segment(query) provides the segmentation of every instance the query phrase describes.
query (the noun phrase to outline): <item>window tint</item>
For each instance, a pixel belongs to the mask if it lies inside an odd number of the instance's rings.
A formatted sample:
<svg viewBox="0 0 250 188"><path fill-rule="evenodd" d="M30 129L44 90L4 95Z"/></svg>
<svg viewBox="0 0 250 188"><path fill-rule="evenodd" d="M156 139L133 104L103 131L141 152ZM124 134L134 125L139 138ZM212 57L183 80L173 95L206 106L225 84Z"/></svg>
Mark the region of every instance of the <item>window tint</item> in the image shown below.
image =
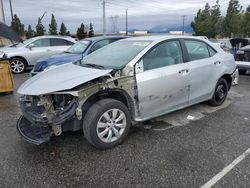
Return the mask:
<svg viewBox="0 0 250 188"><path fill-rule="evenodd" d="M31 44L34 44L34 47L46 47L50 46L50 40L48 39L39 39L35 41Z"/></svg>
<svg viewBox="0 0 250 188"><path fill-rule="evenodd" d="M109 39L107 40L102 40L95 43L91 48L90 53L91 53L107 45L111 43Z"/></svg>
<svg viewBox="0 0 250 188"><path fill-rule="evenodd" d="M50 38L51 42L51 46L66 46L70 45L68 41L63 39L52 38L51 40Z"/></svg>
<svg viewBox="0 0 250 188"><path fill-rule="evenodd" d="M185 42L189 55L191 61L207 58L209 58L210 57L207 44L204 43L204 42L192 40L185 40Z"/></svg>
<svg viewBox="0 0 250 188"><path fill-rule="evenodd" d="M144 70L149 70L167 66L183 63L183 59L181 47L179 42L177 41L168 41L170 42L165 42L161 44L156 47L151 51L143 58L143 62Z"/></svg>
<svg viewBox="0 0 250 188"><path fill-rule="evenodd" d="M214 56L217 52L209 46L208 45L208 49L209 51L210 57Z"/></svg>

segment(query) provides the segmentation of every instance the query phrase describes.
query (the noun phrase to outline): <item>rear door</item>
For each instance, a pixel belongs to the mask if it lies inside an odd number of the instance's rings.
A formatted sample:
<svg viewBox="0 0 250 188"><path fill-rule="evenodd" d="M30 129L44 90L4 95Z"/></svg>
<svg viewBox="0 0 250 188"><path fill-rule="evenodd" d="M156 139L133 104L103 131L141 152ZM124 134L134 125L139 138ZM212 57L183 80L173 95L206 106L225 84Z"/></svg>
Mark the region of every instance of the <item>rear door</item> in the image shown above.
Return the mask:
<svg viewBox="0 0 250 188"><path fill-rule="evenodd" d="M66 51L70 46L74 44L74 43L69 41L65 39L59 38L50 38L50 45L51 43L49 50L48 48L48 53L52 55L52 54L56 54Z"/></svg>
<svg viewBox="0 0 250 188"><path fill-rule="evenodd" d="M218 73L221 66L221 62L216 51L210 46L206 43L200 40L185 39L184 41L186 46L189 57L189 61L188 64L190 69L189 82L190 90L189 103L192 104L200 102L206 100L208 100L211 95L212 95L213 91L218 79Z"/></svg>
<svg viewBox="0 0 250 188"><path fill-rule="evenodd" d="M177 109L184 106L188 104L188 81L189 71L188 64L184 63L183 55L181 45L179 40L170 40L163 42L151 49L141 60L138 64L143 65L143 72L136 74L136 78L138 90L138 95L140 115L142 120L157 116Z"/></svg>

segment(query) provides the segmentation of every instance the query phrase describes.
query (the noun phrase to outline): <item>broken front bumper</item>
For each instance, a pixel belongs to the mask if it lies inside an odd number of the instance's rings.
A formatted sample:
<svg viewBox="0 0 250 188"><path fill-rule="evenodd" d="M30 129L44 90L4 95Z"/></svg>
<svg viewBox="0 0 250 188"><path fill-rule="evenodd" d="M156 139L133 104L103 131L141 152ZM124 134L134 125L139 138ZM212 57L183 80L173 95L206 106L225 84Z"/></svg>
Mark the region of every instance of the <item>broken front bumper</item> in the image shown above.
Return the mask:
<svg viewBox="0 0 250 188"><path fill-rule="evenodd" d="M70 104L69 104L63 109L55 111L47 111L44 105L39 105L39 101L34 99L30 100L20 100L20 107L23 115L19 119L17 123L17 130L20 135L27 141L33 144L39 145L50 140L50 138L54 133L57 137L64 131L71 130L75 130L79 129L80 121L78 121L75 115L78 104L76 100L72 100Z"/></svg>
<svg viewBox="0 0 250 188"><path fill-rule="evenodd" d="M22 136L23 139L33 144L39 145L50 140L51 133L49 127L43 127L37 126L33 124L29 121L23 116L21 116L18 120L17 125L17 129L18 133Z"/></svg>

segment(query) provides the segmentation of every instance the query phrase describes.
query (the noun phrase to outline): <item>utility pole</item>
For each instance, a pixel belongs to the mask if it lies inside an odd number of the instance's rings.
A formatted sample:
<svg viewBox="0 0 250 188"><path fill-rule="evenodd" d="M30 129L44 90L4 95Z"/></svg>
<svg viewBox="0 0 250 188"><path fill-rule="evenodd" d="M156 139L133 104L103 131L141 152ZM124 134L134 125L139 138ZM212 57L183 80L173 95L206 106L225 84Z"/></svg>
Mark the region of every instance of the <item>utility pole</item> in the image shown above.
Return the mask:
<svg viewBox="0 0 250 188"><path fill-rule="evenodd" d="M186 34L185 33L185 17L187 16L183 15L183 22L182 35Z"/></svg>
<svg viewBox="0 0 250 188"><path fill-rule="evenodd" d="M103 4L102 2L103 8L103 34L105 37L106 33L106 4L105 0L103 0Z"/></svg>
<svg viewBox="0 0 250 188"><path fill-rule="evenodd" d="M3 0L0 0L0 12L1 10L0 15L0 22L4 23L5 24L6 24L5 17L3 4Z"/></svg>
<svg viewBox="0 0 250 188"><path fill-rule="evenodd" d="M10 8L12 21L13 21L13 17L14 19L13 14L12 1L13 0L9 0Z"/></svg>
<svg viewBox="0 0 250 188"><path fill-rule="evenodd" d="M126 9L126 35L128 35L128 9Z"/></svg>

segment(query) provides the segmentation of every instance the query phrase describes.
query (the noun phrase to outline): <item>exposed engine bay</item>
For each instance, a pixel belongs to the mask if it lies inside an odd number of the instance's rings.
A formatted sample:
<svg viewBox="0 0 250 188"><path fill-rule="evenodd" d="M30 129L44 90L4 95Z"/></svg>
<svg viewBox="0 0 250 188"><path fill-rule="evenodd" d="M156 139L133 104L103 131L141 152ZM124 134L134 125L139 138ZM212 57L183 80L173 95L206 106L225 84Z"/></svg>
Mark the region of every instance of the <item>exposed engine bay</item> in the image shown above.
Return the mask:
<svg viewBox="0 0 250 188"><path fill-rule="evenodd" d="M125 77L121 77L119 71L93 80L78 86L70 90L62 91L38 96L22 95L20 98L20 106L23 116L21 116L18 122L17 127L21 135L28 141L34 144L40 144L49 141L51 135L59 136L62 132L69 131L76 131L82 129L82 120L89 107L97 100L104 98L114 97L113 91L123 93L124 97L128 104L131 103L135 103L136 97L134 76ZM128 106L135 106L132 104ZM119 98L119 95L115 96ZM131 107L130 109L134 111Z"/></svg>

